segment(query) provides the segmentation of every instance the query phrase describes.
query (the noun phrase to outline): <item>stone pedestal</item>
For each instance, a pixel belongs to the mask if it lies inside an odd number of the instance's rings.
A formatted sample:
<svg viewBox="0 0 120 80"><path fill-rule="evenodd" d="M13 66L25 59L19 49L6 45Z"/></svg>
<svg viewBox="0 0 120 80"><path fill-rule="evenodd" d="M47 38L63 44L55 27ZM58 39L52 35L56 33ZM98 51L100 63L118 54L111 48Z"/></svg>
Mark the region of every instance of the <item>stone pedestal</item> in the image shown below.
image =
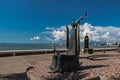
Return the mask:
<svg viewBox="0 0 120 80"><path fill-rule="evenodd" d="M117 53L120 53L120 43L117 48Z"/></svg>
<svg viewBox="0 0 120 80"><path fill-rule="evenodd" d="M53 60L51 64L50 65L50 69L56 72L61 72L59 73L68 72L75 72L79 69L80 65L79 64L79 60L77 56L75 55L70 55L62 54L58 54L57 56L55 53L52 59Z"/></svg>
<svg viewBox="0 0 120 80"><path fill-rule="evenodd" d="M84 51L84 53L91 54L93 54L93 49L91 48L85 48Z"/></svg>

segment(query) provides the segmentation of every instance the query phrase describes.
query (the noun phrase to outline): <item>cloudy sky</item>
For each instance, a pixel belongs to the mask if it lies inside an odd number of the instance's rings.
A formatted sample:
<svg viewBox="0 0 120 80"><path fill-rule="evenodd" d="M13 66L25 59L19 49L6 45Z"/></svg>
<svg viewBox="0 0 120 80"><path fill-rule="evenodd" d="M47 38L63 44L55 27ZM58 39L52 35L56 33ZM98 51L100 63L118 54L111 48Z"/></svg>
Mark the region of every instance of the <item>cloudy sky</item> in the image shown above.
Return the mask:
<svg viewBox="0 0 120 80"><path fill-rule="evenodd" d="M106 42L113 41L120 41L120 4L119 6L120 0L0 0L0 44L1 42L18 43L41 43L56 42L60 42L65 40L66 29L64 25L68 25L71 30L71 24L73 19L77 19L85 13L87 12L89 17L81 21L80 26L80 33L81 41L83 41L84 35L89 32L90 41L108 41Z"/></svg>

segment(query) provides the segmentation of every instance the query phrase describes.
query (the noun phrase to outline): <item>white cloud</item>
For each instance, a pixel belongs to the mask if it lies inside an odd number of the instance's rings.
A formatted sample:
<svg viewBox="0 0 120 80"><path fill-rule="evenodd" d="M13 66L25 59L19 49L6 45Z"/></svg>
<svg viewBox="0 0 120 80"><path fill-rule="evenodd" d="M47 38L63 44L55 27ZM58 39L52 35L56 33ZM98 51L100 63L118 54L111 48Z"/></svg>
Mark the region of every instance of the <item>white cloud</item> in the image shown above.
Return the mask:
<svg viewBox="0 0 120 80"><path fill-rule="evenodd" d="M44 29L49 30L55 30L55 28L53 27L47 27Z"/></svg>
<svg viewBox="0 0 120 80"><path fill-rule="evenodd" d="M32 40L40 40L40 37L39 36L35 36L35 37L29 39Z"/></svg>
<svg viewBox="0 0 120 80"><path fill-rule="evenodd" d="M91 30L93 26L91 26L91 24L86 23L82 26L84 31L83 32L83 36L87 35L85 34L88 33L92 33Z"/></svg>
<svg viewBox="0 0 120 80"><path fill-rule="evenodd" d="M109 39L110 35L110 32L106 32L103 36L100 37L103 37L105 39Z"/></svg>
<svg viewBox="0 0 120 80"><path fill-rule="evenodd" d="M80 34L81 41L84 41L84 37L86 34L87 32L89 34L90 40L95 41L99 41L100 37L99 33L96 31L95 27L88 23L84 23L83 25L80 25L80 29L81 35Z"/></svg>
<svg viewBox="0 0 120 80"><path fill-rule="evenodd" d="M120 36L119 30L120 32L120 28L112 26L94 26L88 23L86 23L83 25L80 26L85 28L82 28L81 33L82 33L81 37L82 35L81 39L84 38L85 33L89 33L90 40L93 41L119 41L120 39L119 34Z"/></svg>
<svg viewBox="0 0 120 80"><path fill-rule="evenodd" d="M47 37L45 37L47 41L61 41L66 39L66 25L62 26L56 28L52 27L47 27L45 28L47 31L43 33L46 33L50 35L52 35L52 39L51 36ZM67 25L69 28L70 30L72 28L71 25Z"/></svg>
<svg viewBox="0 0 120 80"><path fill-rule="evenodd" d="M66 36L66 32L64 31L58 30L54 30L52 34L53 34L54 40L55 41L65 40Z"/></svg>
<svg viewBox="0 0 120 80"><path fill-rule="evenodd" d="M80 40L83 41L84 41L84 35L85 37L86 33L90 33L87 35L89 35L90 41L120 41L120 28L113 26L95 26L88 23L84 23L83 25L80 25ZM50 35L52 36L54 41L56 41L65 40L66 38L66 26L62 26L58 28L56 28L56 29L51 27L47 28L48 31L49 29L52 34ZM71 26L71 25L68 25L69 29L70 31L72 27Z"/></svg>

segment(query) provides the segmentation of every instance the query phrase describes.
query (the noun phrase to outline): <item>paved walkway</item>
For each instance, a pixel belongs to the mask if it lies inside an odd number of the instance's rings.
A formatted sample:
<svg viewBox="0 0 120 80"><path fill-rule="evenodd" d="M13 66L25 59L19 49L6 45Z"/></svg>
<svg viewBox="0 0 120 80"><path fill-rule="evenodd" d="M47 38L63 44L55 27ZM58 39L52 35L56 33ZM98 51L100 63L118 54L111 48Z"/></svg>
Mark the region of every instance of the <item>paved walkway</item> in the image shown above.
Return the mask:
<svg viewBox="0 0 120 80"><path fill-rule="evenodd" d="M39 64L39 63L47 61L47 63L50 59L52 54L41 54L39 55L32 55L22 56L18 56L4 57L0 57L0 80L27 80L26 76L26 72L25 74L27 68L33 65Z"/></svg>
<svg viewBox="0 0 120 80"><path fill-rule="evenodd" d="M53 54L41 54L37 55L33 55L19 56L1 57L0 58L0 80L27 80L26 73L26 69L31 66L34 65L39 65L35 67L40 67L39 69L36 69L40 72L38 73L42 73L42 74L46 72L47 72L47 68L49 70L48 66L50 62L51 58ZM106 59L103 59L101 60L101 59L102 55L101 57L98 57L97 60L91 60L93 61L87 60L89 62L94 62L95 65L95 61L101 61L103 62L102 63L106 61L109 61L109 59L107 59L105 58L108 58L108 57L106 57L104 58ZM115 55L115 51L110 51L112 52L107 52L112 54L114 53ZM82 55L80 55L81 59L83 58L84 59L84 55L86 55L85 53L82 57ZM86 64L84 60L83 61L81 60L81 61L85 63L83 65L89 64L87 62ZM109 57L109 58L111 58L110 59L114 60L117 58L114 58L114 59ZM41 67L40 66L41 65L43 65L41 64L46 65ZM91 69L86 69L88 70L93 70ZM99 58L101 58L99 60L98 58ZM103 53L106 54L108 53ZM114 63L109 63L112 64ZM118 69L120 68L115 68ZM98 67L97 69L99 69ZM89 71L91 72L93 71ZM99 63L100 65L100 62Z"/></svg>
<svg viewBox="0 0 120 80"><path fill-rule="evenodd" d="M41 59L44 61L37 63L37 65L34 65L32 69L29 69L28 73L27 71L28 77L32 80L84 80L88 79L93 80L89 78L100 78L98 79L92 79L95 80L120 80L120 67L119 69L120 63L120 57L118 53L115 52L117 51L107 51L106 53L102 52L98 52L93 54L80 54L80 62L82 62L81 66L80 67L80 71L79 69L76 73L72 72L74 73L66 73L62 74L58 73L52 73L48 67L49 66L50 58L51 57L47 58L43 57L45 56L42 57L46 59Z"/></svg>

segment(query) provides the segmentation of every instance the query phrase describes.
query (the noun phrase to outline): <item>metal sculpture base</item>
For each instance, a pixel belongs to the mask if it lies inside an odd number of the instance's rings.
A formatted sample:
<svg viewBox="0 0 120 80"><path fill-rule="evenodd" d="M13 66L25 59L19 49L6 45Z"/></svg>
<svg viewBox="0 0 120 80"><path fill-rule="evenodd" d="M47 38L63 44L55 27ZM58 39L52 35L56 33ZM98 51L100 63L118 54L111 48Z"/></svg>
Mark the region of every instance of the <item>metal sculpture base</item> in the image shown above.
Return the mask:
<svg viewBox="0 0 120 80"><path fill-rule="evenodd" d="M91 48L84 48L84 53L89 54L93 54L93 49Z"/></svg>
<svg viewBox="0 0 120 80"><path fill-rule="evenodd" d="M55 53L52 58L52 61L50 65L50 69L56 72L61 72L59 73L68 72L77 72L75 71L79 70L80 66L78 57L76 55L72 55L60 54Z"/></svg>

